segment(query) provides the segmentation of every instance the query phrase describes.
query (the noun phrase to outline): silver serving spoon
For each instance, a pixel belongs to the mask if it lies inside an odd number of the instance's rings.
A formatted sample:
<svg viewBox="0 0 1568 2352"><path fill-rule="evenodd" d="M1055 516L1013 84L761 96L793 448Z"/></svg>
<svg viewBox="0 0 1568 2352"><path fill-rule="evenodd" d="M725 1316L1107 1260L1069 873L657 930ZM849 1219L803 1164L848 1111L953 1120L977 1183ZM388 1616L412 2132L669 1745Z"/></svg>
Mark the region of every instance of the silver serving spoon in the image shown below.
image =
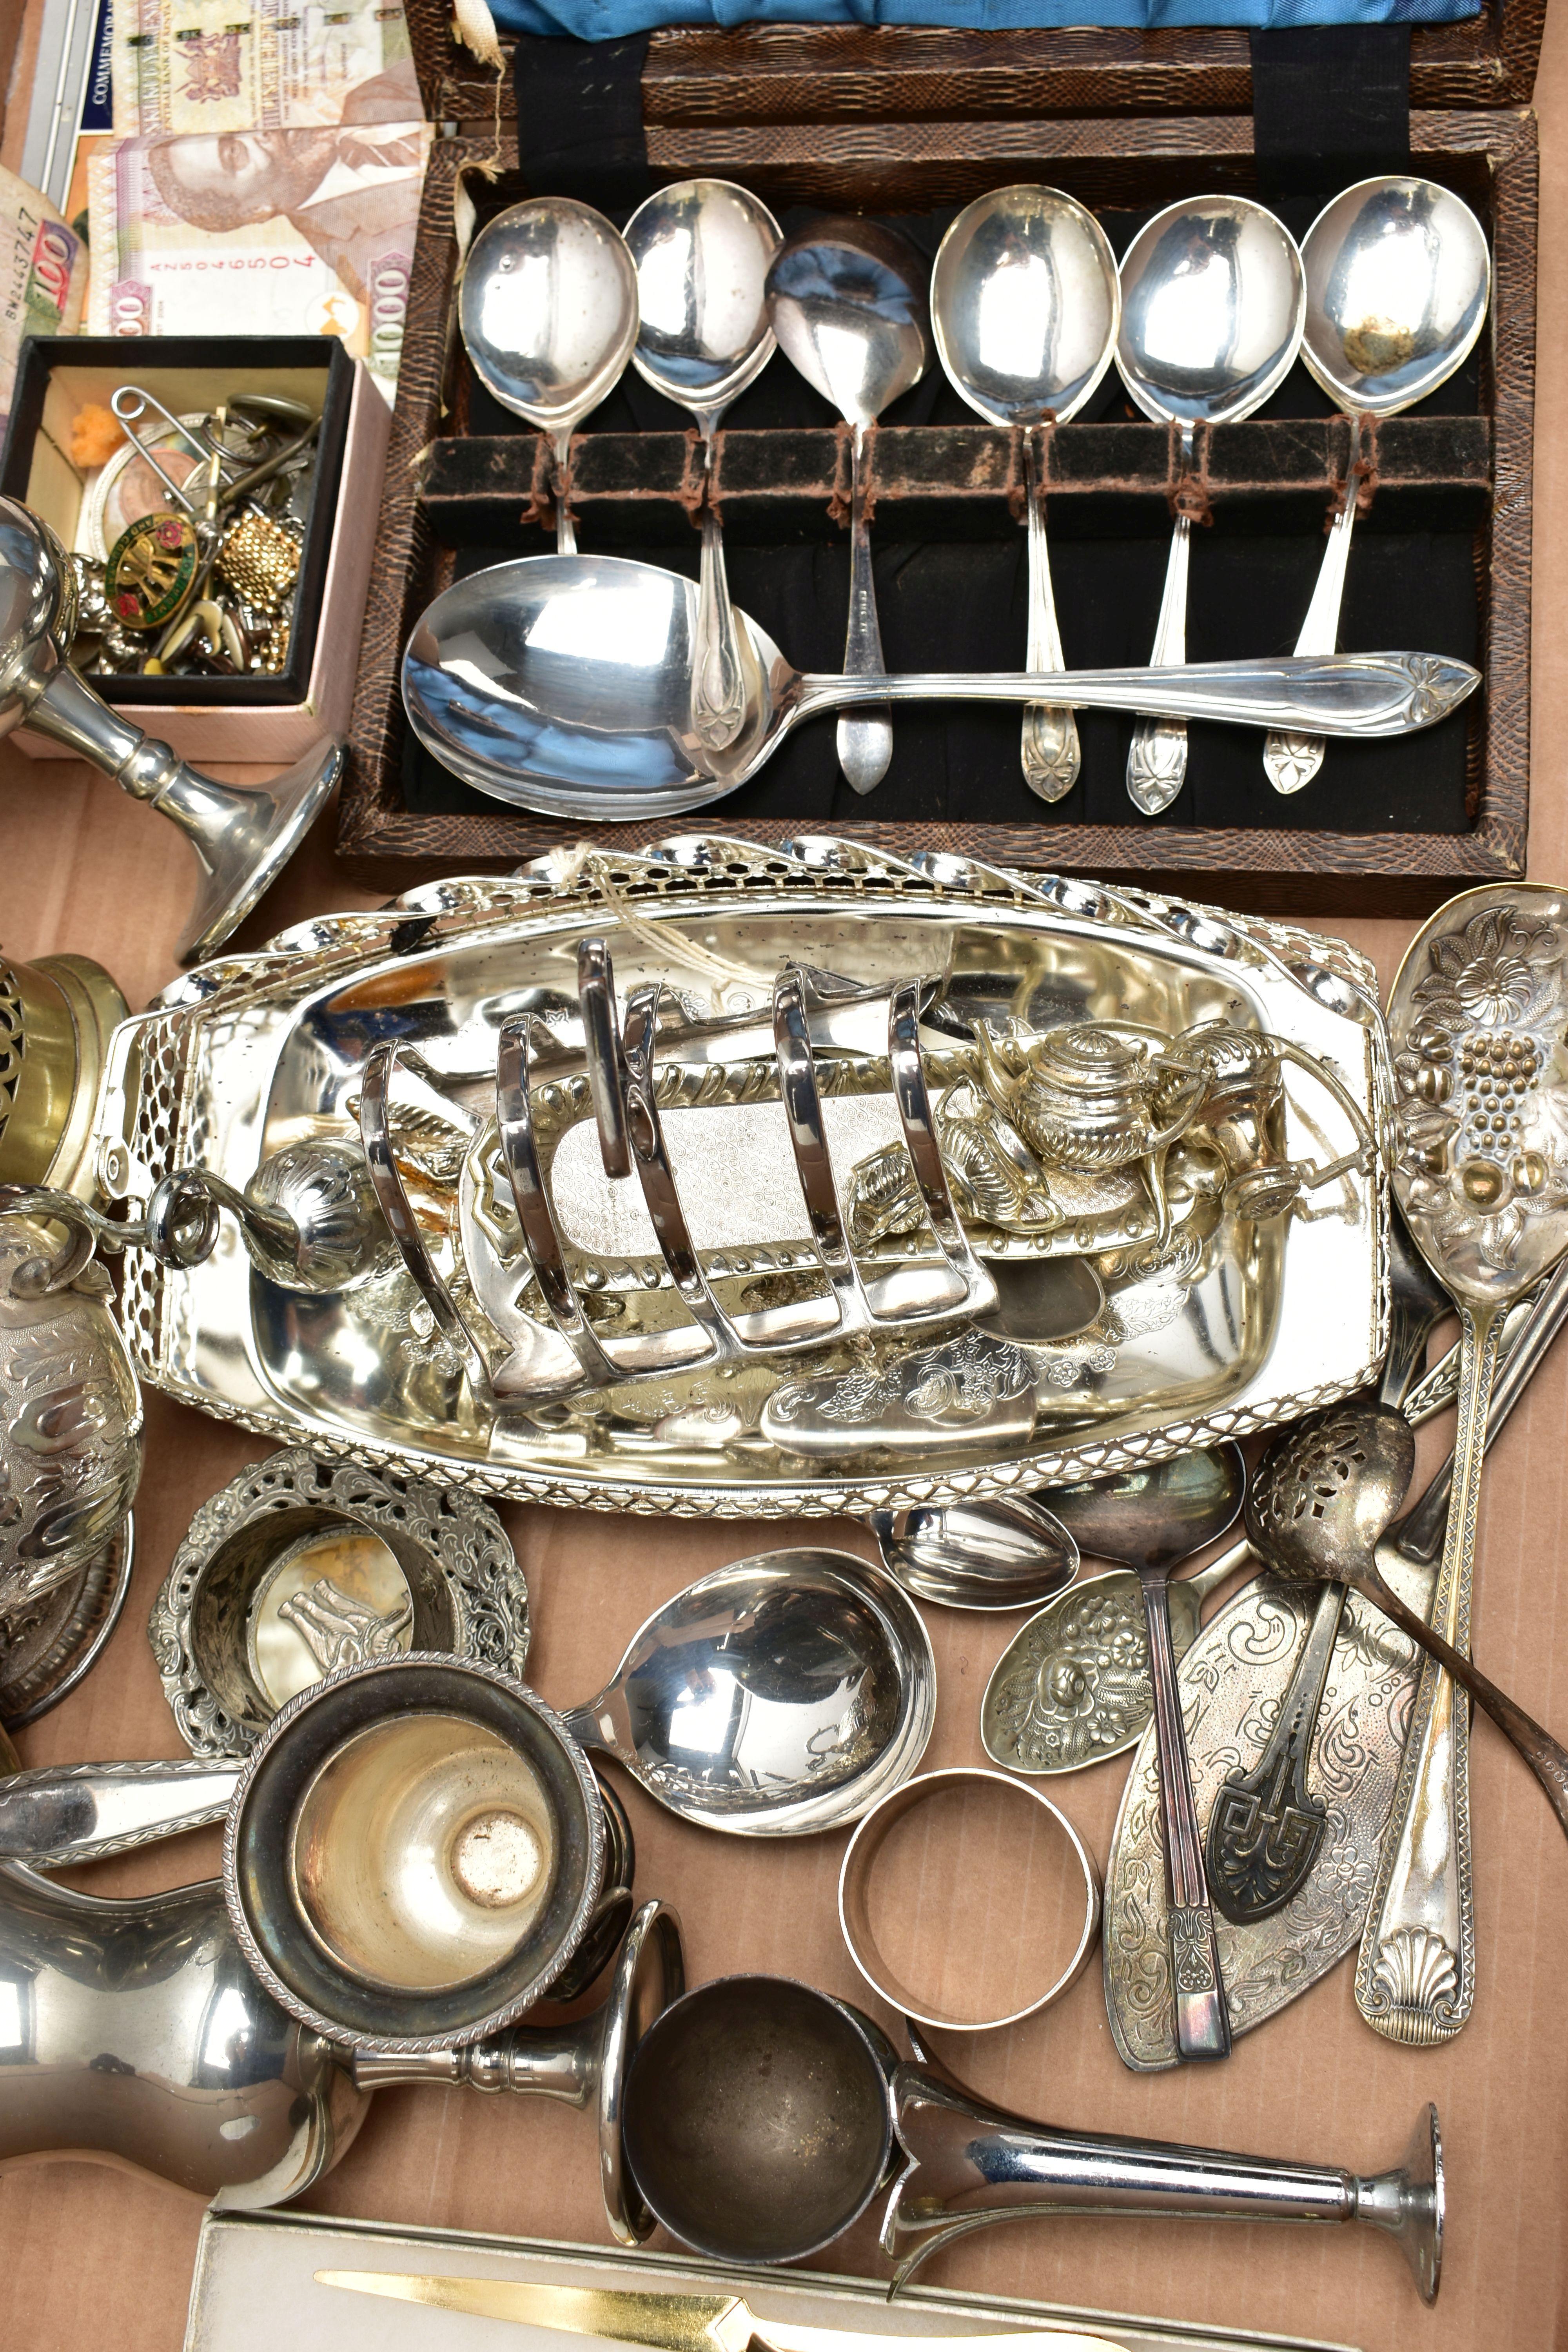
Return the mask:
<svg viewBox="0 0 1568 2352"><path fill-rule="evenodd" d="M562 554L575 552L574 528L565 493L570 445L574 426L606 397L623 373L637 338L637 275L623 237L597 211L571 198L541 195L509 207L482 229L468 254L459 296L458 324L471 363L483 384L500 404L547 432L552 446L556 481L556 541Z"/></svg>
<svg viewBox="0 0 1568 2352"><path fill-rule="evenodd" d="M647 199L626 225L626 240L637 269L640 323L631 362L645 382L696 416L709 491L703 501L698 614L691 692L691 724L700 740L721 749L732 742L743 724L750 698L742 668L754 659L750 637L738 627L729 593L720 520L710 495L715 435L725 410L760 374L777 347L767 317L764 291L768 268L781 243L781 232L768 209L748 191L718 179L694 179L663 188Z"/></svg>
<svg viewBox="0 0 1568 2352"><path fill-rule="evenodd" d="M1026 185L997 190L970 205L951 226L938 252L931 280L931 329L941 363L959 394L983 417L1010 426L1067 422L1085 404L1110 365L1120 321L1120 285L1114 255L1099 222L1075 199L1054 189ZM1025 434L1029 604L1026 665L1033 671L1065 667L1055 609L1046 538L1045 504L1035 437ZM1029 789L1048 803L1063 798L1078 780L1082 756L1075 719L1069 709L1032 704L1023 715L1021 763Z"/></svg>
<svg viewBox="0 0 1568 2352"><path fill-rule="evenodd" d="M419 740L455 774L498 799L581 822L644 821L706 806L754 775L794 726L829 708L905 699L1051 700L1053 705L1175 713L1248 724L1301 726L1361 737L1402 734L1435 722L1474 689L1479 674L1460 662L1417 654L1339 656L1307 664L1279 660L1102 672L805 676L792 668L756 623L738 614L756 649L755 699L735 743L718 752L696 740L689 718L699 591L680 575L619 558L552 556L518 560L456 581L426 609L411 635L403 667L404 703Z"/></svg>
<svg viewBox="0 0 1568 2352"><path fill-rule="evenodd" d="M747 1558L698 1581L650 1617L633 1638L616 1675L595 1698L563 1713L563 1725L582 1744L619 1762L666 1808L705 1827L759 1837L800 1834L844 1826L910 1775L924 1751L935 1717L935 1664L923 1622L899 1585L879 1568L826 1549L799 1548Z"/></svg>
<svg viewBox="0 0 1568 2352"><path fill-rule="evenodd" d="M1064 1526L1040 1504L1020 1496L915 1507L900 1513L874 1513L868 1522L879 1541L885 1565L905 1588L924 1602L968 1610L1002 1611L1035 1606L1061 1592L1074 1580L1079 1562L1079 1548Z"/></svg>
<svg viewBox="0 0 1568 2352"><path fill-rule="evenodd" d="M1368 179L1342 193L1317 217L1301 246L1307 303L1300 357L1319 385L1355 420L1351 466L1359 461L1363 418L1395 415L1438 388L1465 362L1479 334L1489 299L1490 265L1485 233L1471 210L1455 194L1426 180L1398 175ZM1295 650L1302 656L1334 650L1356 508L1354 471L1344 485L1344 504L1330 532L1316 585ZM1277 793L1297 793L1319 772L1325 749L1322 738L1271 732L1265 746L1264 766Z"/></svg>
<svg viewBox="0 0 1568 2352"><path fill-rule="evenodd" d="M1568 893L1523 881L1468 891L1436 912L1411 944L1389 991L1388 1022L1398 1094L1387 1147L1392 1183L1413 1237L1456 1300L1460 1318L1461 1360L1453 1491L1432 1618L1433 1631L1458 1652L1468 1643L1482 1446L1506 1313L1568 1252L1568 1057L1563 1021ZM1476 1948L1468 1812L1468 1712L1455 1696L1456 1675L1426 1669L1422 1676L1358 1961L1355 2001L1367 2021L1388 2039L1419 2046L1449 2039L1464 2026L1475 1997Z"/></svg>
<svg viewBox="0 0 1568 2352"><path fill-rule="evenodd" d="M1122 312L1115 359L1132 401L1152 420L1179 426L1184 472L1192 469L1196 425L1238 420L1262 405L1288 374L1300 343L1305 299L1300 256L1284 226L1260 205L1238 195L1186 200L1162 212L1140 232L1121 264ZM1186 777L1186 728L1175 716L1142 719L1134 732L1127 769L1128 793L1143 814L1156 814L1173 801ZM1152 658L1161 667L1184 661L1191 520L1182 512L1175 521Z"/></svg>
<svg viewBox="0 0 1568 2352"><path fill-rule="evenodd" d="M921 255L908 240L876 221L851 217L817 221L785 242L774 258L767 281L768 311L774 334L789 360L849 425L852 437L850 601L845 657L845 677L860 681L879 678L884 672L866 507L865 436L885 407L921 380L930 358L927 272ZM892 753L891 714L875 699L838 721L836 748L846 780L862 795L871 792L886 773Z"/></svg>

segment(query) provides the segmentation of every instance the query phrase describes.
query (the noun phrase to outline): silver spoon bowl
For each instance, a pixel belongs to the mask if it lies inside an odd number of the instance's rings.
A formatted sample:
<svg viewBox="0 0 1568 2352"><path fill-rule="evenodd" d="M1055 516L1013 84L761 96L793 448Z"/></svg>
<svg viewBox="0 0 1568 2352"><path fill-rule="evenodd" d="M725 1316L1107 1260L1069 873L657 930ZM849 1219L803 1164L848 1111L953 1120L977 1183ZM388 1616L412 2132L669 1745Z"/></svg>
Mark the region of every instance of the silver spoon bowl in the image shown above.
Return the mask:
<svg viewBox="0 0 1568 2352"><path fill-rule="evenodd" d="M745 1559L696 1582L648 1619L633 1638L615 1676L596 1696L561 1718L572 1736L622 1765L667 1809L710 1829L759 1837L804 1834L847 1825L914 1771L929 1740L935 1713L935 1663L924 1624L900 1586L881 1570L833 1549L800 1548Z"/></svg>
<svg viewBox="0 0 1568 2352"><path fill-rule="evenodd" d="M931 279L932 332L942 367L960 395L983 417L1008 426L1069 420L1093 394L1111 362L1120 319L1120 285L1113 252L1094 216L1068 194L1026 184L994 191L967 206L950 227L939 250ZM1063 668L1046 543L1044 501L1035 440L1026 437L1029 581L1028 668ZM1062 799L1077 781L1082 759L1077 727L1071 710L1039 704L1025 711L1021 757L1026 782L1047 803Z"/></svg>
<svg viewBox="0 0 1568 2352"><path fill-rule="evenodd" d="M1065 1590L1077 1573L1080 1554L1070 1534L1049 1511L1025 1496L1007 1496L965 1503L922 1506L900 1513L877 1513L870 1522L888 1568L910 1592L927 1603L969 1610L1005 1611L1037 1606Z"/></svg>
<svg viewBox="0 0 1568 2352"><path fill-rule="evenodd" d="M1424 179L1401 175L1363 180L1338 195L1315 220L1302 246L1306 299L1301 357L1310 373L1328 395L1352 413L1382 416L1398 413L1437 389L1468 357L1479 335L1489 300L1490 264L1485 233L1472 210L1451 192Z"/></svg>
<svg viewBox="0 0 1568 2352"><path fill-rule="evenodd" d="M1152 421L1180 426L1184 466L1192 465L1197 426L1245 418L1264 404L1285 379L1300 348L1305 307L1302 265L1292 238L1270 212L1242 196L1211 196L1171 205L1142 228L1121 262L1121 320L1116 352L1117 365L1132 401ZM1156 814L1173 801L1186 777L1186 727L1177 719L1143 719L1134 731L1127 772L1129 795L1144 814ZM1184 512L1176 519L1152 660L1161 667L1184 661L1191 520Z"/></svg>
<svg viewBox="0 0 1568 2352"><path fill-rule="evenodd" d="M637 274L625 241L609 222L591 207L563 196L530 197L502 213L481 231L468 253L459 299L459 329L476 374L499 404L550 435L557 478L557 548L563 554L575 551L575 538L569 506L559 491L566 475L572 431L615 388L633 352L638 325Z"/></svg>
<svg viewBox="0 0 1568 2352"><path fill-rule="evenodd" d="M699 742L689 719L699 590L679 575L618 557L525 558L457 580L425 612L410 637L402 672L405 706L419 740L455 774L499 800L581 822L643 821L706 806L754 775L794 726L826 709L887 699L1039 700L1042 691L1069 707L1163 710L1247 724L1303 726L1360 737L1401 734L1432 723L1474 690L1479 675L1465 664L1426 655L1363 655L1300 665L1263 662L1095 672L844 677L797 673L756 623L741 614L757 656L746 725L722 752Z"/></svg>
<svg viewBox="0 0 1568 2352"><path fill-rule="evenodd" d="M750 192L722 181L698 178L658 190L639 207L626 226L626 240L637 269L640 321L631 362L654 390L694 414L702 446L705 475L711 478L715 434L725 410L760 374L777 348L765 310L765 277L782 237L772 213ZM743 666L753 658L750 639L738 626L730 599L718 517L710 496L703 505L697 645L692 683L692 724L700 740L723 748L744 724L748 695Z"/></svg>

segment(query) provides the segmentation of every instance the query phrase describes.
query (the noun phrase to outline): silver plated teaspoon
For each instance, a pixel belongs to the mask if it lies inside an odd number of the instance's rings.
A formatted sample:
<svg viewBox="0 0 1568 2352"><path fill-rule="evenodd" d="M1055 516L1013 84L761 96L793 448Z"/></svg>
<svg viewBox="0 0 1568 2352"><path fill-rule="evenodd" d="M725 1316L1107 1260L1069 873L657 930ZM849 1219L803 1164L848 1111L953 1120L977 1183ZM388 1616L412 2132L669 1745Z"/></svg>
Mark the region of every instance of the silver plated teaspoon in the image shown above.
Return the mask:
<svg viewBox="0 0 1568 2352"><path fill-rule="evenodd" d="M1091 396L1111 362L1120 319L1120 283L1111 247L1093 215L1070 196L1050 188L1024 185L994 191L967 206L950 227L939 249L931 278L931 328L941 362L954 388L978 415L1008 426L1068 422ZM1025 433L1029 608L1026 666L1034 671L1064 668L1047 548L1044 491L1035 436ZM1025 710L1022 731L1022 768L1030 790L1048 803L1063 798L1079 778L1082 751L1071 710L1041 704Z"/></svg>
<svg viewBox="0 0 1568 2352"><path fill-rule="evenodd" d="M1365 180L1342 192L1320 214L1301 245L1307 303L1300 357L1314 381L1353 418L1352 459L1342 508L1330 530L1314 592L1295 649L1304 656L1335 649L1353 524L1363 419L1392 416L1421 401L1454 375L1480 334L1489 299L1490 265L1485 233L1471 210L1453 193L1424 179L1395 175ZM1265 746L1264 767L1277 793L1300 792L1318 772L1326 749L1322 738L1270 732Z"/></svg>
<svg viewBox="0 0 1568 2352"><path fill-rule="evenodd" d="M586 205L563 196L539 196L510 207L483 227L467 256L458 304L459 329L475 373L499 404L543 430L551 439L556 476L556 541L560 554L575 552L574 527L565 491L572 435L576 425L605 398L623 373L637 338L637 276L625 241L607 219Z"/></svg>
<svg viewBox="0 0 1568 2352"><path fill-rule="evenodd" d="M692 677L691 723L700 740L721 749L732 741L745 721L749 696L743 668L755 658L749 635L738 626L729 593L720 520L711 498L715 436L725 410L759 376L777 348L767 317L764 289L769 266L782 241L777 223L752 193L721 180L693 179L656 191L633 215L624 235L637 269L640 321L631 362L651 387L694 415L702 447L705 480L697 628Z"/></svg>
<svg viewBox="0 0 1568 2352"><path fill-rule="evenodd" d="M1288 373L1300 344L1305 302L1301 257L1281 223L1262 206L1238 195L1184 200L1156 215L1138 235L1121 262L1122 314L1115 358L1128 392L1144 415L1179 428L1184 474L1191 474L1197 426L1242 419L1265 404ZM1126 773L1130 797L1145 814L1158 814L1177 796L1186 777L1186 728L1177 717L1144 718L1134 731ZM1184 510L1176 516L1152 658L1161 667L1184 662L1191 520Z"/></svg>

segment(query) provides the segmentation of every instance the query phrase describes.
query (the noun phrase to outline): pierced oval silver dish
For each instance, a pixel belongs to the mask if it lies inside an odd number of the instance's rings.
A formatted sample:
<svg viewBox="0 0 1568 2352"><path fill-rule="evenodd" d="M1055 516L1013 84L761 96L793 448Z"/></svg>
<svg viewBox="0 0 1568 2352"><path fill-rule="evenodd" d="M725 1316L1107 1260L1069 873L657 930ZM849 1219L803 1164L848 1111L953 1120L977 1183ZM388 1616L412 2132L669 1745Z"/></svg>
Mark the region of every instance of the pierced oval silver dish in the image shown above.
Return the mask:
<svg viewBox="0 0 1568 2352"><path fill-rule="evenodd" d="M776 850L694 833L639 853L558 855L510 878L455 877L409 893L384 915L315 919L257 953L209 962L117 1032L97 1119L100 1182L143 1221L126 1256L123 1321L138 1372L152 1384L262 1434L490 1493L616 1509L754 1517L869 1512L1074 1479L1272 1425L1364 1384L1387 1338L1386 1205L1373 1144L1386 1108L1385 1054L1371 970L1342 943L1253 919L947 858L907 863L817 835Z"/></svg>

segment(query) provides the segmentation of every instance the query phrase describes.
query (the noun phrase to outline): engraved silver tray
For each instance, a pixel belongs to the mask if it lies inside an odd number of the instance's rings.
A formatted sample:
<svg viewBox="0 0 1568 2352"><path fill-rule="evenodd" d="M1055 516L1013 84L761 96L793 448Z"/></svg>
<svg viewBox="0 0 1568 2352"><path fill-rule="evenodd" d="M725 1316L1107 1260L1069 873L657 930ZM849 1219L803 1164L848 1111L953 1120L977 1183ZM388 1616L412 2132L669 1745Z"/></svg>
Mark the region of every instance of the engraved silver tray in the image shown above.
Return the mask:
<svg viewBox="0 0 1568 2352"><path fill-rule="evenodd" d="M134 1208L174 1169L195 1164L239 1189L283 1147L320 1137L357 1141L362 1076L370 1055L395 1043L476 1122L494 1114L499 1031L509 1017L529 1012L570 1044L578 945L607 940L621 991L658 983L690 1022L767 1008L781 967L799 963L882 992L921 979L922 1050L939 1051L968 1024L1129 1023L1172 1034L1214 1020L1288 1041L1331 1070L1376 1135L1387 1112L1386 1050L1371 967L1342 942L1252 918L934 855L908 863L820 836L776 849L689 834L635 854L562 854L507 878L459 877L413 889L384 912L312 919L254 953L209 961L116 1032L97 1115L99 1182ZM267 1436L497 1496L616 1510L754 1517L858 1514L1079 1478L1272 1425L1356 1391L1373 1372L1386 1343L1386 1197L1382 1177L1351 1171L1267 1223L1226 1213L1204 1243L1141 1280L1133 1251L1089 1329L1058 1344L1000 1344L965 1323L915 1337L859 1334L850 1348L685 1370L562 1400L498 1406L477 1393L402 1265L342 1293L280 1289L247 1258L229 1219L209 1260L177 1271L129 1249L121 1309L140 1377L195 1407ZM784 1112L752 1102L734 1155L710 1109L675 1109L665 1120L692 1231L722 1230L733 1276L775 1283L808 1262L804 1239L782 1233L759 1111L778 1120L774 1155L789 1168ZM1326 1083L1289 1066L1280 1142L1289 1156L1325 1165L1355 1145L1351 1122ZM834 1162L841 1190L863 1133Z"/></svg>

